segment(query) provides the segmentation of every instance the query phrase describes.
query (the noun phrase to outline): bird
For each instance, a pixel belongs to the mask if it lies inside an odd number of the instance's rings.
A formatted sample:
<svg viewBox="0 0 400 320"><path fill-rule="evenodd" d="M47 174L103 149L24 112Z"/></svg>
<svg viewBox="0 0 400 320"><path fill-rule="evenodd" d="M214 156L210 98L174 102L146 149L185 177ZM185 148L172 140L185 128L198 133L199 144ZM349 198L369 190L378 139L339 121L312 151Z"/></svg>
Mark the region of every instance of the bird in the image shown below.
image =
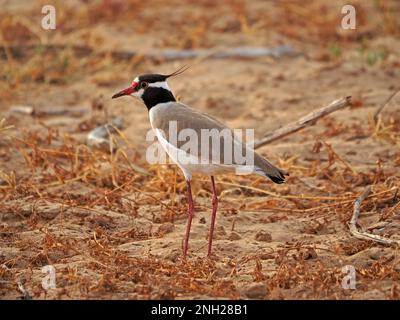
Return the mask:
<svg viewBox="0 0 400 320"><path fill-rule="evenodd" d="M224 130L229 133L233 131L211 115L199 111L177 101L167 82L169 78L179 75L189 68L183 67L170 74L143 74L136 77L128 87L113 95L112 99L124 96L131 96L137 98L144 103L148 110L150 124L159 142L170 158L181 170L186 182L188 211L185 236L182 247L184 260L188 254L190 232L194 213L194 205L191 184L193 174L201 174L211 177L212 195L212 210L208 241L208 247L207 256L210 257L212 253L212 246L218 203L218 199L214 176L230 172L246 171L250 168L252 173L268 178L275 183L280 184L285 182L285 177L289 175L286 171L280 169L272 164L239 139L233 133L229 142L224 141L225 136L217 135L216 143L214 143L204 151L199 144L195 148L189 150L184 148L185 141L178 141L167 134L174 125L178 133L188 129L199 137L204 129L219 133ZM223 153L224 147L230 143L240 150L248 153L253 163L249 166L245 163L239 162ZM215 160L213 154L214 150L217 155ZM229 157L231 161L223 162Z"/></svg>

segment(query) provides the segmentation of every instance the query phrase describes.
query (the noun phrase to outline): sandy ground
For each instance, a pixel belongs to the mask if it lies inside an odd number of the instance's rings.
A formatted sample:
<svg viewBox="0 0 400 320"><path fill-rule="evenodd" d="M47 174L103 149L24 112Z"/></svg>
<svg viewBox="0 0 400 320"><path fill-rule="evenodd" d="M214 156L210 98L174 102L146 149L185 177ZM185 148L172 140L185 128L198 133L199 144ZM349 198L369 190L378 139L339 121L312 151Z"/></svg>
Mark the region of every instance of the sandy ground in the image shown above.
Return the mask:
<svg viewBox="0 0 400 320"><path fill-rule="evenodd" d="M138 58L121 61L94 53L80 58L66 49L50 53L30 53L22 59L2 57L0 115L12 128L0 131L0 298L17 300L21 295L18 282L36 299L200 299L233 299L399 299L400 260L398 248L355 239L347 229L354 201L367 185L372 185L373 196L364 203L359 223L362 229L394 239L400 239L399 200L396 191L400 181L400 95L395 96L383 111L378 126L372 123L372 114L398 87L400 72L400 37L387 32L373 34L368 6L362 8L365 22L360 32L372 33L362 51L360 42L351 39L343 44L339 55L303 21L305 39L302 32L286 31L278 26L268 29L259 11L271 17L285 9L268 2L256 1L243 7L237 2L230 2L226 9L219 7L208 17L210 2L188 2L177 9L176 15L167 18L167 8L137 7L137 11L118 11L118 1L105 1L104 8L120 12L117 20L94 5L90 13L59 5L62 35L56 34L50 40L106 50L118 49L146 53L165 48L186 48L252 46L275 46L281 43L289 43L299 54L279 58L186 60L167 62ZM111 95L125 86L140 72L172 72L185 63L193 64L188 71L170 81L170 86L182 102L216 117L233 128L254 128L258 138L336 99L352 95L354 105L321 120L314 126L261 148L260 153L291 173L286 185L275 185L256 176L217 176L220 203L213 256L206 260L208 230L211 211L210 184L207 177L196 177L193 182L196 207L187 262L181 260L181 248L186 222L185 182L174 166L149 166L145 160L145 134L150 128L147 111L140 102L127 98L111 100ZM120 148L126 155L85 147L87 131L104 121L104 109L108 109L108 118L120 117L124 120L123 138L118 138ZM41 6L40 0L22 8L10 1L0 1L15 19ZM56 289L44 290L42 267L52 264L56 271ZM343 289L344 266L355 267L356 289ZM2 26L14 26L23 37L33 22L6 21L3 15ZM28 115L10 111L14 105L35 106L36 115ZM307 10L317 10L322 5L316 0ZM93 110L94 101L101 101L102 110ZM148 175L135 171L130 164L146 170ZM45 114L58 108L64 110L62 114ZM185 22L189 16L196 22ZM68 21L67 13L74 14Z"/></svg>

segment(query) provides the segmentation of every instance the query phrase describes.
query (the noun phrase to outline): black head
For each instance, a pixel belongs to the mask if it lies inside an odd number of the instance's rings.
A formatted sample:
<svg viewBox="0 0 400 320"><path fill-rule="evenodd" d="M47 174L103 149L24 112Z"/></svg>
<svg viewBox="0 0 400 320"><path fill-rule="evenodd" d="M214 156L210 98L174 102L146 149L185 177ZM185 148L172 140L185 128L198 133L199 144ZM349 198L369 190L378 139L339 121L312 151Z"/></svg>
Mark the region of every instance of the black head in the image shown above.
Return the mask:
<svg viewBox="0 0 400 320"><path fill-rule="evenodd" d="M137 77L138 81L141 82L153 83L160 82L164 82L166 81L168 77L167 75L155 74L145 74Z"/></svg>
<svg viewBox="0 0 400 320"><path fill-rule="evenodd" d="M176 100L169 87L166 80L170 77L180 74L188 68L182 68L169 75L155 74L147 74L141 75L135 78L129 87L123 90L112 96L113 99L121 96L128 95L136 97L141 99L149 110L154 106L160 103L171 102Z"/></svg>

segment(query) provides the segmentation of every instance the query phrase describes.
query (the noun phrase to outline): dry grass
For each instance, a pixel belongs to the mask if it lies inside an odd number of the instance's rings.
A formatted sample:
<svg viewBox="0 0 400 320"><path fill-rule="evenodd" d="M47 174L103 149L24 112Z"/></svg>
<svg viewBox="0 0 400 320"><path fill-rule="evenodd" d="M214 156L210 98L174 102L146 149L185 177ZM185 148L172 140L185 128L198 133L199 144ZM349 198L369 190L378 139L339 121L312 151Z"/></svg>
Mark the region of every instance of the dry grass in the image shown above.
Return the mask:
<svg viewBox="0 0 400 320"><path fill-rule="evenodd" d="M205 296L238 298L239 294L233 283L242 263L260 259L258 254L228 261L223 269L228 276L214 275L222 269L212 261L203 260L173 263L154 257L133 258L118 248L122 243L154 239L165 235L156 230L141 230L136 226L123 225L117 222L118 215L141 218L138 208L146 206L156 208L149 221L157 224L179 220L186 215L186 203L176 202L176 194L185 194L185 182L172 166L146 166L144 160L136 157L137 151L126 145L119 154L91 150L71 139L48 130L42 133L26 131L21 139L4 130L3 146L8 154L15 154L14 161L21 158L23 170L2 171L0 212L4 215L1 234L3 244L14 242L14 246L26 254L2 261L2 279L8 284L3 287L3 294L10 290L22 274L18 270L30 270L47 264L58 265L70 257L79 257L57 272L57 284L69 289L57 294L96 298L108 296L123 286L131 298L171 298L190 292ZM400 179L395 173L397 169L384 169L378 164L376 170L364 172L355 169L338 155L327 142L318 142L315 153L328 158L327 163L317 160L300 167L291 159L280 161L282 167L292 173L287 186L282 188L272 188L263 180L226 176L218 180L222 203L240 207L240 211L268 211L314 217L303 231L308 234L314 234L327 227L334 221L341 221L344 229L351 215L351 209L361 187L372 184L373 194L363 205L367 210L379 210L383 221L391 221L398 205L397 195ZM265 273L257 262L252 275L255 281L265 281L272 298L283 298L281 291L277 297L274 288L289 289L304 284L319 298L342 298L346 295L340 288L342 273L340 267L321 262L309 263L311 253L326 250L353 254L374 245L352 240L350 249L344 244L319 246L310 244L294 243L269 254L276 260L276 268ZM377 261L373 266L358 270L362 278L398 281L399 274L392 261ZM197 196L210 196L208 181L199 179L196 183ZM83 234L64 233L62 226L66 222L82 226ZM33 239L20 238L19 233L23 230L36 230ZM133 158L136 164L148 169L148 176L133 170ZM313 190L301 183L302 178L319 187ZM40 286L33 288L34 296L44 294ZM87 275L77 271L84 263ZM390 132L390 136L399 135L399 131ZM121 157L122 151L129 156ZM371 134L376 135L376 128Z"/></svg>
<svg viewBox="0 0 400 320"><path fill-rule="evenodd" d="M195 258L183 263L177 251L164 256L143 247L126 250L126 246L165 240L168 246L169 225L183 225L186 217L185 182L174 166L149 166L143 157L143 150L120 130L111 139L118 147L118 152L88 148L82 138L96 123L96 116L77 119L75 127L67 132L45 124L45 117L0 122L0 215L0 297L18 298L17 283L22 282L34 298L93 298L172 299L182 297L209 297L237 299L245 296L242 288L257 282L265 283L268 292L261 298L362 298L379 289L385 298L398 299L399 262L398 249L380 247L374 243L352 239L347 233L347 223L351 216L354 201L365 186L372 185L372 195L363 202L363 209L386 225L381 235L398 238L400 143L400 117L388 107L377 121L349 123L328 118L322 122L320 135L304 134L306 140L315 142L309 154L294 149L275 161L291 174L286 185L277 187L260 178L224 176L217 179L222 206L219 214L232 220L231 233L240 225L239 218L254 213L266 213L257 223L263 224L292 222L305 237L241 254L233 258L220 251L211 259ZM111 90L110 85L125 81L124 72L139 71L164 62L147 60L141 56L119 60L112 56L111 36L97 30L99 23L114 27L125 36L128 21L141 21L132 30L139 35L150 35L151 47L197 48L241 45L244 38L251 45L270 45L267 39L278 38L299 45L305 41L315 53L306 58L331 65L341 55L330 46L333 42L339 48L369 47L369 41L379 36L395 37L400 30L393 13L399 11L397 2L376 1L372 6L358 4L361 33L355 38L337 31L336 6L329 6L323 1L311 1L306 8L295 1L246 4L240 1L224 1L215 7L215 1L187 1L173 16L165 14L167 9L154 10L142 1L90 1L78 8L59 5L59 33L45 37L24 14L0 18L0 95L2 112L9 104L29 101L22 88L31 93L40 88L58 90L81 80ZM394 150L389 160L379 160L373 165L363 166L352 163L329 141L342 138L344 133L388 145ZM341 289L343 264L354 264L362 284L355 293ZM210 188L208 179L195 179L196 211L207 211ZM40 267L53 264L57 270L57 291L47 292L40 286ZM340 233L336 242L313 242L313 235ZM378 248L385 252L375 259L356 255L371 254ZM84 93L94 100L93 91L83 88ZM38 0L30 10L35 11L42 4ZM102 54L96 54L92 48L102 48Z"/></svg>

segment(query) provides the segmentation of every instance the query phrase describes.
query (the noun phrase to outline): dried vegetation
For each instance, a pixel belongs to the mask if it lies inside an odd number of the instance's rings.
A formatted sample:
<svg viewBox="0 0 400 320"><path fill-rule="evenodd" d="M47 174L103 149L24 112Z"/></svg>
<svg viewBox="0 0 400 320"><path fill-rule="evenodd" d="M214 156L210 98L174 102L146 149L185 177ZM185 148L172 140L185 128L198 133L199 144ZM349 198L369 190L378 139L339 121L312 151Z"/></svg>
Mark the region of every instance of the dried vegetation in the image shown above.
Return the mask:
<svg viewBox="0 0 400 320"><path fill-rule="evenodd" d="M400 57L389 60L387 51L369 44L378 37L398 37L400 29L395 17L400 11L397 1L376 1L369 6L360 1L357 9L360 27L356 34L338 32L339 16L335 10L341 2L312 1L306 6L295 1L276 2L253 1L249 6L240 1L186 1L173 16L157 0L153 7L142 1L109 1L103 0L72 6L59 5L58 28L54 35L44 34L30 14L40 11L42 1L34 1L28 11L15 14L3 11L0 17L0 110L5 118L0 125L0 298L17 298L22 295L17 285L21 282L33 298L94 298L171 299L185 297L239 298L250 297L279 299L318 298L399 298L400 261L397 248L355 239L349 234L347 224L351 217L354 202L366 186L372 186L372 193L362 204L362 225L370 231L389 238L399 239L400 188L400 94L395 96L375 121L370 112L369 121L357 120L357 114L365 105L362 97L354 97L351 110L344 111L356 121L348 122L329 117L321 121L319 134L307 129L301 133L301 139L312 143L296 149L299 142L292 137L282 139L282 153L273 160L291 174L286 185L278 187L258 177L224 176L217 179L222 204L214 258L209 260L204 259L207 233L204 228L193 246L191 258L186 263L180 260L180 243L186 215L185 182L174 166L149 166L144 159L143 146L131 141L131 137L121 129L112 135L109 142L119 147L117 152L87 147L84 138L88 131L104 121L102 108L78 117L65 116L69 122L62 128L50 123L52 116L36 114L30 115L6 113L11 104L28 104L37 89L40 94L58 94L62 91L73 92L61 98L62 103L72 108L99 98L94 92L98 87L111 95L116 85L127 81L131 74L164 66L164 62L147 59L145 51L131 55L115 55L115 41L123 42L132 30L138 37L127 44L133 47L186 49L241 45L270 46L277 39L292 43L306 53L303 58L317 64L323 72L328 72L346 61L345 51L361 47L357 57L365 68L388 64L394 74L386 79L399 75ZM211 186L206 178L195 180L196 211L204 213L198 224L207 227ZM41 285L41 266L54 265L57 271L57 289L46 292ZM343 265L354 265L357 271L357 290L343 290ZM361 158L374 152L382 152L372 164ZM265 285L266 291L254 294L253 285ZM277 239L273 230L277 227L287 238ZM267 234L255 234L254 226L268 230ZM331 141L351 147L339 151ZM291 81L278 75L272 80L276 82ZM250 225L246 232L240 232L240 225ZM393 86L387 89L392 92L398 89ZM314 81L313 90L320 91ZM296 97L287 104L296 104ZM123 45L121 51L130 51Z"/></svg>

